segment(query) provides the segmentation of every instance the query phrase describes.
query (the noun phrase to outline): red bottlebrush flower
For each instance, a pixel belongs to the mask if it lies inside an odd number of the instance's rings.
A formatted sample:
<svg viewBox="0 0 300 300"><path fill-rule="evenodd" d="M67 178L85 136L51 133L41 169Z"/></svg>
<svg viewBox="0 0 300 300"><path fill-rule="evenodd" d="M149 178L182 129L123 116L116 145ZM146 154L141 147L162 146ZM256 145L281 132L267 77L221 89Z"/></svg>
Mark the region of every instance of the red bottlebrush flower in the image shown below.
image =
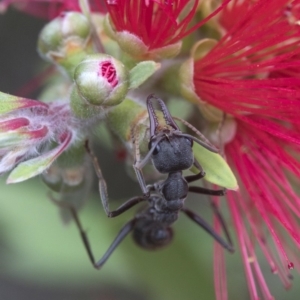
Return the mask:
<svg viewBox="0 0 300 300"><path fill-rule="evenodd" d="M253 4L252 8L240 20L218 43L205 57L195 62L194 77L195 90L202 100L206 101L227 113L237 116L249 114L261 115L288 121L297 121L298 117L299 101L300 92L298 88L300 81L299 74L296 78L286 76L274 79L269 79L268 74L276 71L285 70L290 67L300 68L300 60L291 59L300 53L300 27L290 24L283 13L287 1L283 0L275 1L268 1L264 0Z"/></svg>
<svg viewBox="0 0 300 300"><path fill-rule="evenodd" d="M67 11L81 11L80 6L78 0L3 0L0 4L0 12L5 10L11 5L13 5L20 10L37 17L46 19L50 20L60 15L60 13ZM99 1L90 1L91 10L97 12L106 12L104 5L100 4Z"/></svg>
<svg viewBox="0 0 300 300"><path fill-rule="evenodd" d="M198 28L219 12L228 1L226 1L213 13L193 27L188 29L189 25L196 12L199 0L192 1L188 0L172 0L168 1L152 0L106 0L107 8L116 31L119 32L127 32L132 34L142 40L149 50L160 48L179 42L183 38Z"/></svg>
<svg viewBox="0 0 300 300"><path fill-rule="evenodd" d="M293 174L295 178L299 179L300 175L299 169L300 165L299 161L286 150L299 151L299 147L291 139L289 143L262 130L258 130L250 125L238 121L237 134L233 141L226 146L226 152L230 165L236 169L240 177L241 194L228 193L228 202L242 253L242 257L250 290L251 299L258 299L255 283L256 281L265 299L273 299L263 278L256 257L255 246L259 246L268 262L273 273L278 275L287 289L290 285L290 275L289 270L294 267L300 268L300 261L298 255L293 251L300 248L300 239L299 212L300 198L293 190L286 176L288 174ZM292 240L285 240L289 236Z"/></svg>
<svg viewBox="0 0 300 300"><path fill-rule="evenodd" d="M228 203L240 247L251 297L251 299L259 299L259 294L263 294L263 299L274 299L270 292L262 274L256 255L256 247L260 247L270 266L273 273L277 273L287 289L290 284L289 269L300 267L300 258L293 251L300 248L300 229L299 225L300 197L294 191L286 176L292 174L298 181L300 177L300 163L297 155L300 149L299 121L300 101L300 29L298 23L297 13L300 1L267 0L248 1L234 1L221 13L220 20L227 32L205 56L195 61L193 81L196 93L201 100L234 118L237 125L235 137L225 147L225 153L231 167L236 170L239 177L240 193L228 193ZM217 258L215 263L217 299L227 299L224 283L225 279L221 249L216 245ZM271 247L272 241L276 250ZM232 16L238 16L235 20Z"/></svg>
<svg viewBox="0 0 300 300"><path fill-rule="evenodd" d="M48 19L52 19L58 16L61 12L68 11L79 11L80 9L77 1L73 0L4 0L1 4L1 10L5 10L8 6L13 5L17 8L25 12L38 17Z"/></svg>

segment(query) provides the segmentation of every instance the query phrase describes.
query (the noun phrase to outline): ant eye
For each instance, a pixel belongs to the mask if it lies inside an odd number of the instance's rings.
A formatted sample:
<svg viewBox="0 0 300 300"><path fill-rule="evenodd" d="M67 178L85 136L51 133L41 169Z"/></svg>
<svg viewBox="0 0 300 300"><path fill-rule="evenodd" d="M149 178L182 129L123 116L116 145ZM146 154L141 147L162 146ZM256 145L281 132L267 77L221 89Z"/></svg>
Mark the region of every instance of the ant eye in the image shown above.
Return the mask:
<svg viewBox="0 0 300 300"><path fill-rule="evenodd" d="M185 137L185 139L192 148L193 146L193 140L190 138Z"/></svg>
<svg viewBox="0 0 300 300"><path fill-rule="evenodd" d="M152 154L153 155L159 154L158 153L160 150L160 146L158 145L157 144Z"/></svg>
<svg viewBox="0 0 300 300"><path fill-rule="evenodd" d="M153 152L152 151L152 155L156 155L159 151L160 150L160 146L157 144ZM151 150L152 148L153 141L150 141L148 144L148 149Z"/></svg>

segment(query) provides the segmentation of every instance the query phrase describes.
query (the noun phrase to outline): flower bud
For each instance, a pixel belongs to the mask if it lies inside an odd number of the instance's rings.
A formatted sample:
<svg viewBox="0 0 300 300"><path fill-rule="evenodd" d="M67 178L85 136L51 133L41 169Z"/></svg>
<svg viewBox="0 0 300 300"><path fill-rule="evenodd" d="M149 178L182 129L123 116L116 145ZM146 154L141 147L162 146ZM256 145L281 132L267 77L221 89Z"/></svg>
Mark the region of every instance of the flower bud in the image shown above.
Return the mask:
<svg viewBox="0 0 300 300"><path fill-rule="evenodd" d="M82 102L89 106L91 105L99 107L112 106L116 105L122 102L127 93L129 85L129 73L122 63L110 56L100 54L90 56L79 64L76 68L74 74L75 86L74 88L76 92L71 95L72 106L78 100L72 99L75 95L80 97Z"/></svg>
<svg viewBox="0 0 300 300"><path fill-rule="evenodd" d="M148 45L146 45L142 39L138 36L126 30L116 31L110 19L109 14L107 14L104 20L104 29L106 33L109 37L117 42L122 50L136 60L140 61L143 60L152 60L159 61L163 59L173 58L178 55L181 49L182 42L180 41L172 44L162 45L158 47L152 48Z"/></svg>
<svg viewBox="0 0 300 300"><path fill-rule="evenodd" d="M14 183L23 181L42 173L65 151L76 138L77 130L74 126L73 117L70 110L68 101L60 101L45 103L38 101L19 97L2 93L0 95L0 174L12 170L7 180L7 183Z"/></svg>
<svg viewBox="0 0 300 300"><path fill-rule="evenodd" d="M72 78L73 71L77 64L88 54L93 53L90 24L87 18L82 14L75 12L67 12L69 13L64 13L47 24L42 30L39 36L38 45L38 50L41 56L52 63L62 66L69 74Z"/></svg>

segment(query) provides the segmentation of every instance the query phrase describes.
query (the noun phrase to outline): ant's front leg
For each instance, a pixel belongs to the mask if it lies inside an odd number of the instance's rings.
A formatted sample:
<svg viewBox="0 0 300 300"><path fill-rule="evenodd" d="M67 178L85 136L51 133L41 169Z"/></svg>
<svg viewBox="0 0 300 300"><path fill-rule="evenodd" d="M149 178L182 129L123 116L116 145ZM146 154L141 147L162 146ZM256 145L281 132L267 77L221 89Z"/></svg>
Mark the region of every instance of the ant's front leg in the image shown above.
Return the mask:
<svg viewBox="0 0 300 300"><path fill-rule="evenodd" d="M199 173L194 175L186 176L185 175L185 180L189 183L203 178L204 176L205 178L205 173L202 167L196 159L194 159L194 165L199 171Z"/></svg>
<svg viewBox="0 0 300 300"><path fill-rule="evenodd" d="M126 211L132 207L140 202L145 200L145 198L143 197L134 197L129 200L123 204L117 209L113 211L110 211L109 207L108 198L107 187L106 182L102 174L101 168L100 168L97 157L95 155L92 151L89 146L88 141L86 141L85 145L86 149L92 160L93 165L97 176L99 181L99 190L100 196L105 212L106 213L108 217L113 217L117 216Z"/></svg>
<svg viewBox="0 0 300 300"><path fill-rule="evenodd" d="M133 147L133 152L134 162L133 167L138 181L143 193L144 197L149 198L150 194L150 192L148 189L147 185L146 185L144 176L142 172L142 169L150 159L152 153L153 152L149 151L145 158L142 161L140 155L139 142L138 125L136 126L131 128L131 139Z"/></svg>
<svg viewBox="0 0 300 300"><path fill-rule="evenodd" d="M222 196L226 194L226 189L216 190L209 189L196 186L189 186L189 191L192 192L196 193L209 195ZM204 177L205 175L205 173L198 161L195 158L194 164L200 172L198 174L187 176L185 178L188 183L195 181Z"/></svg>
<svg viewBox="0 0 300 300"><path fill-rule="evenodd" d="M101 197L102 204L106 214L109 216L110 212L109 208L108 199L107 187L106 182L102 174L102 172L96 156L93 152L89 146L89 144L88 140L86 140L85 145L85 147L92 160L93 165L97 176L98 177L99 187L100 199Z"/></svg>

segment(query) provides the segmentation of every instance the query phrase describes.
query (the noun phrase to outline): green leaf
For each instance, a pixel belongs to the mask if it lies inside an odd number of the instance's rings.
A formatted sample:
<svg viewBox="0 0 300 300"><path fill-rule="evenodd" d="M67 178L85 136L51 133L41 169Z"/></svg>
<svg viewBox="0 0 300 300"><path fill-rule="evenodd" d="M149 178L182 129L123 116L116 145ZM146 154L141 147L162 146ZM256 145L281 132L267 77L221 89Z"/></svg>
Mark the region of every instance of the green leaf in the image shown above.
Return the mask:
<svg viewBox="0 0 300 300"><path fill-rule="evenodd" d="M15 183L24 181L42 173L44 171L51 165L55 158L53 155L52 150L44 155L35 158L24 162L19 164L10 174L7 180L7 183Z"/></svg>
<svg viewBox="0 0 300 300"><path fill-rule="evenodd" d="M227 163L220 154L214 153L195 143L194 142L193 151L195 157L203 168L206 173L204 178L205 180L231 190L238 190L238 185L235 176Z"/></svg>
<svg viewBox="0 0 300 300"><path fill-rule="evenodd" d="M9 147L20 144L26 137L25 138L23 133L23 135L18 132L13 131L10 131L6 132L0 133L0 149L2 148Z"/></svg>
<svg viewBox="0 0 300 300"><path fill-rule="evenodd" d="M130 70L130 75L129 73L130 79L130 84L129 89L134 89L138 87L142 84L150 77L160 68L160 64L153 61L145 61L138 63L135 67Z"/></svg>
<svg viewBox="0 0 300 300"><path fill-rule="evenodd" d="M54 161L66 148L69 144L71 140L72 135L68 134L63 143L57 147L37 157L23 162L18 165L10 174L7 180L7 184L21 182L40 174L46 170Z"/></svg>

